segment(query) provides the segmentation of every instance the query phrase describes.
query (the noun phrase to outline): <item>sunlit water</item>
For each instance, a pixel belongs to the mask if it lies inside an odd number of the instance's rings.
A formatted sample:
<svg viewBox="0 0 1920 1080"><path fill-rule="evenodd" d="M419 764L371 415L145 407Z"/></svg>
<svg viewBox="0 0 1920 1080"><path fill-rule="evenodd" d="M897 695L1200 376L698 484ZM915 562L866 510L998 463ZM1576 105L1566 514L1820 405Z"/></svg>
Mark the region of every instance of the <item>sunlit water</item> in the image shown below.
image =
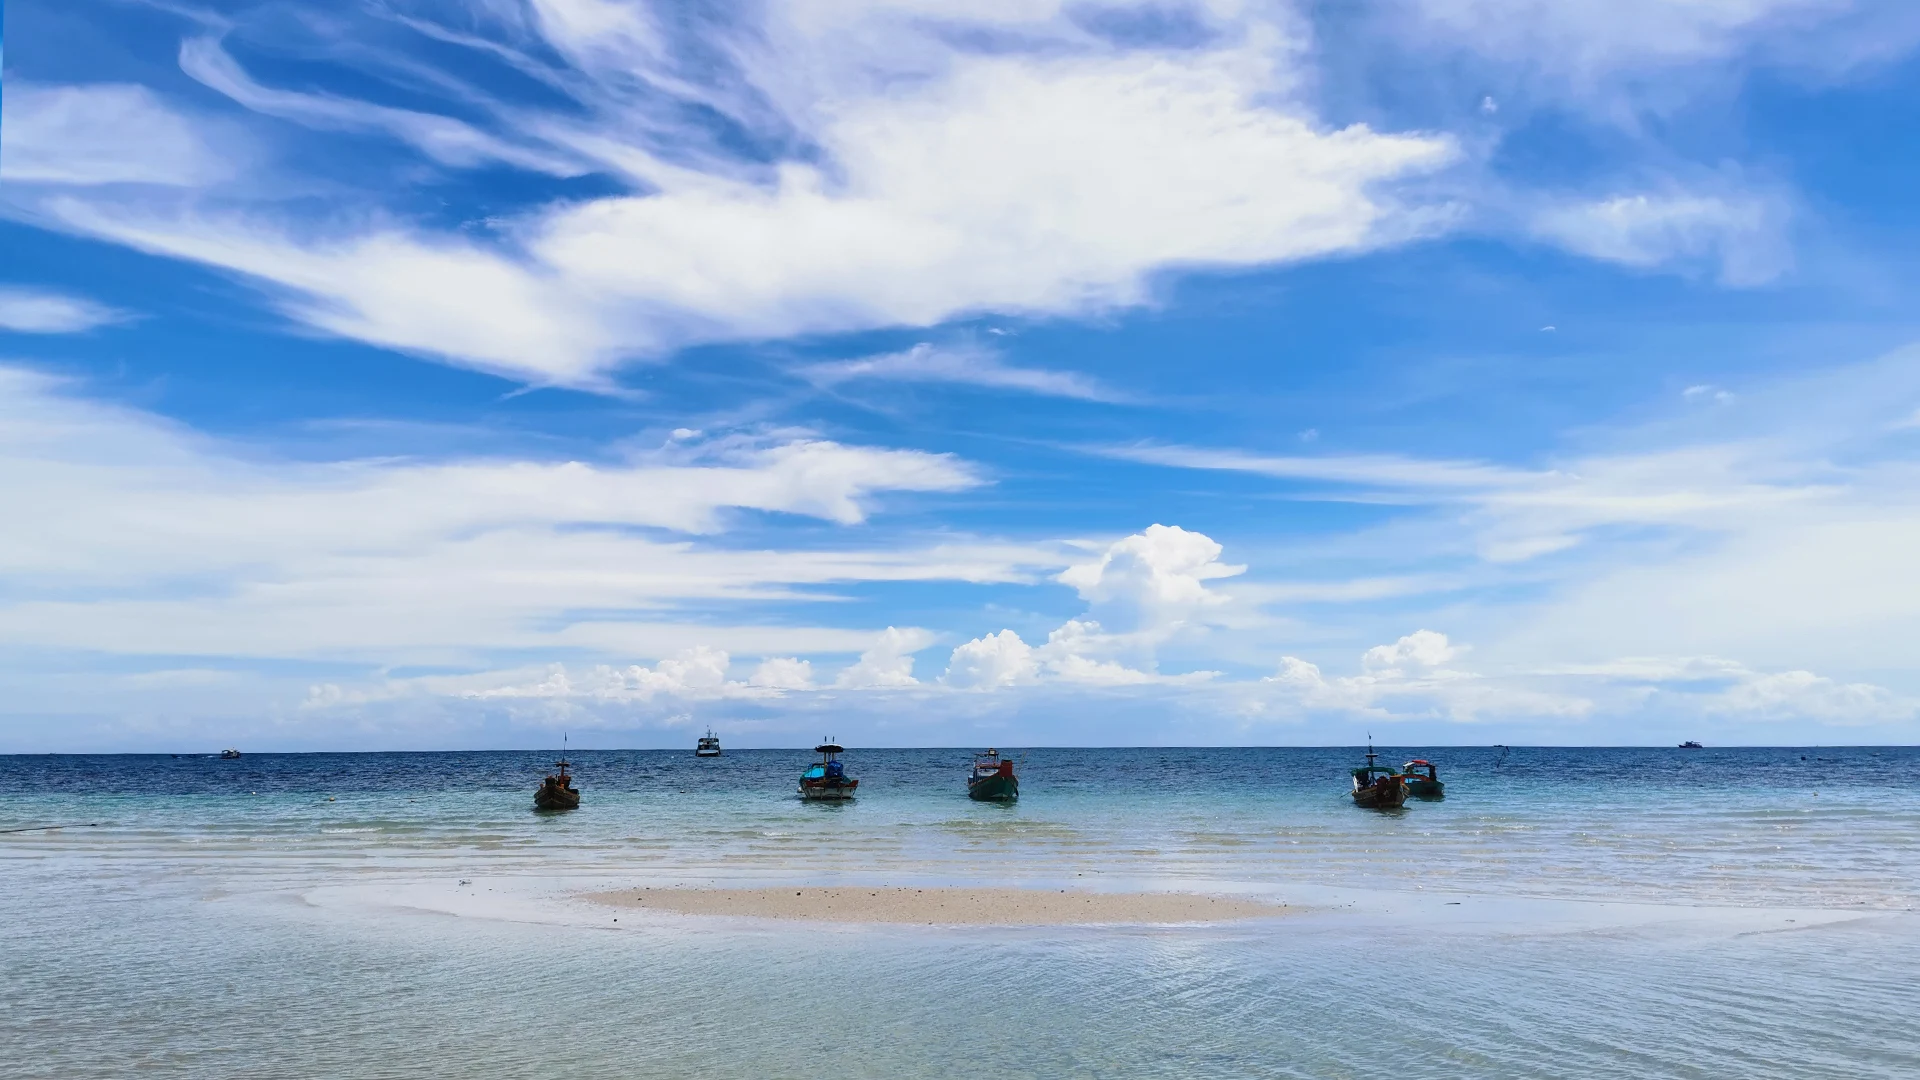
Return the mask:
<svg viewBox="0 0 1920 1080"><path fill-rule="evenodd" d="M16 1076L547 1077L1299 1076L1528 1077L1920 1077L1920 789L1920 751L1910 749L1726 750L1394 749L1386 759L1438 761L1449 797L1392 814L1357 810L1341 794L1353 750L1038 750L1022 753L1020 803L976 804L963 797L961 750L855 751L846 757L862 798L848 806L802 805L791 793L807 754L760 750L699 762L689 753L576 751L582 810L539 816L529 802L548 755L527 753L0 758L0 830L1 860L0 1048ZM628 917L624 928L504 909L499 918L339 899L418 884L448 892L563 897L589 883L857 881L1255 891L1310 910L1306 915L1224 926L954 930Z"/></svg>

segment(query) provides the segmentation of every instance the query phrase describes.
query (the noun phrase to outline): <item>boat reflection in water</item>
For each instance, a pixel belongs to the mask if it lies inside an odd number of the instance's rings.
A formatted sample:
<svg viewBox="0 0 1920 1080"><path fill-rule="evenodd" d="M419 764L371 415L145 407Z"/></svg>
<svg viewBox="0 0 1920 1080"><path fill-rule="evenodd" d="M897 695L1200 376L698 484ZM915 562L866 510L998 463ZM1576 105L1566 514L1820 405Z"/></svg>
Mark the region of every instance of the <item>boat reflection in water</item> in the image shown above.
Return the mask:
<svg viewBox="0 0 1920 1080"><path fill-rule="evenodd" d="M842 764L837 757L845 748L830 741L816 747L815 752L821 755L820 760L804 772L799 783L799 793L802 799L818 801L840 801L854 798L859 781L846 775Z"/></svg>
<svg viewBox="0 0 1920 1080"><path fill-rule="evenodd" d="M1010 801L1019 798L1018 780L1015 775L1013 761L1000 756L996 749L990 748L975 758L967 779L967 790L970 798L985 801Z"/></svg>

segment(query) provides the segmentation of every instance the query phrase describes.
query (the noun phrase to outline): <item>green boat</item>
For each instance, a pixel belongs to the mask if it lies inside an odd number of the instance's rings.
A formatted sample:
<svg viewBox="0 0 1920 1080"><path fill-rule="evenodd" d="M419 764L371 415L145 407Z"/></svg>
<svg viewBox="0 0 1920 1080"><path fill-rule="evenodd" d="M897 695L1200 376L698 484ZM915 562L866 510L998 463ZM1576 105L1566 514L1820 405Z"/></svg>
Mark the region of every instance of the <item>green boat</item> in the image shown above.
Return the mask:
<svg viewBox="0 0 1920 1080"><path fill-rule="evenodd" d="M1019 794L1018 781L1015 775L1012 761L1001 757L995 749L990 748L976 757L968 775L967 788L969 797L976 800L989 801L1009 801L1017 799Z"/></svg>
<svg viewBox="0 0 1920 1080"><path fill-rule="evenodd" d="M1352 779L1351 798L1356 806L1375 809L1388 809L1402 807L1409 793L1404 777L1388 767L1376 764L1376 755L1369 740L1366 765L1351 770Z"/></svg>
<svg viewBox="0 0 1920 1080"><path fill-rule="evenodd" d="M1410 795L1421 798L1444 798L1444 784L1438 780L1436 767L1430 762L1423 759L1414 759L1404 764L1402 771L1402 777Z"/></svg>

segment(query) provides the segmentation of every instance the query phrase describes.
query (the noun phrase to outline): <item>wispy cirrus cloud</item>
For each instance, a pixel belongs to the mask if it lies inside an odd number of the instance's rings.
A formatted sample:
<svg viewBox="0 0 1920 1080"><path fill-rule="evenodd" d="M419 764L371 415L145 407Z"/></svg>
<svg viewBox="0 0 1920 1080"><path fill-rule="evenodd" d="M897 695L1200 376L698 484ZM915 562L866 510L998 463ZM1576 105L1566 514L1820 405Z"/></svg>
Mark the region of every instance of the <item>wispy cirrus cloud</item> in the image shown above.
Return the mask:
<svg viewBox="0 0 1920 1080"><path fill-rule="evenodd" d="M802 365L794 371L817 386L833 386L848 382L867 381L954 384L1098 402L1116 402L1124 400L1121 394L1097 380L1080 373L1021 367L1007 364L997 351L973 346L943 347L922 343L901 351L847 360Z"/></svg>
<svg viewBox="0 0 1920 1080"><path fill-rule="evenodd" d="M44 85L9 76L0 110L0 182L92 188L103 185L151 185L194 188L229 176L233 166L231 152L216 149L203 123L187 117L145 86L127 83Z"/></svg>
<svg viewBox="0 0 1920 1080"><path fill-rule="evenodd" d="M104 326L129 321L130 314L85 298L39 289L0 286L0 330L40 334L57 334L78 333Z"/></svg>
<svg viewBox="0 0 1920 1080"><path fill-rule="evenodd" d="M1454 162L1456 146L1445 135L1326 126L1292 94L1296 26L1255 12L1215 13L1239 29L1200 45L1117 44L1055 8L1023 12L820 7L769 8L758 23L702 25L706 40L688 43L648 4L540 5L525 19L485 19L461 37L566 61L552 82L576 107L542 111L524 104L490 123L266 84L211 40L194 37L181 52L187 71L251 109L301 123L399 138L444 165L498 162L555 174L589 158L622 173L632 193L532 205L492 217L493 238L480 239L352 206L317 215L258 199L170 208L73 193L36 202L49 219L86 234L225 269L267 285L288 315L324 331L535 382L592 386L616 365L698 343L938 323L970 311L1075 316L1152 302L1154 275L1174 266L1260 266L1361 250L1428 233L1440 219L1397 186ZM699 102L768 146L728 156L697 124L662 131L648 121L666 101ZM1046 48L999 50L964 47L951 29L1025 33ZM997 385L1086 397L1092 384L1007 372ZM716 59L705 80L673 59L682 44Z"/></svg>
<svg viewBox="0 0 1920 1080"><path fill-rule="evenodd" d="M546 648L596 655L665 655L694 640L717 648L785 654L863 649L869 632L698 617L707 606L751 601L820 602L832 586L868 581L1026 581L1065 564L1066 552L1041 545L935 538L786 550L705 542L751 513L797 515L846 526L866 522L893 492L958 493L983 482L975 468L945 455L852 446L788 436L680 440L667 450L615 462L468 459L302 462L278 460L196 434L148 414L91 402L67 384L15 368L0 371L0 483L16 524L0 535L0 576L10 593L0 612L0 642L102 653L345 659L367 662L465 662L503 650Z"/></svg>

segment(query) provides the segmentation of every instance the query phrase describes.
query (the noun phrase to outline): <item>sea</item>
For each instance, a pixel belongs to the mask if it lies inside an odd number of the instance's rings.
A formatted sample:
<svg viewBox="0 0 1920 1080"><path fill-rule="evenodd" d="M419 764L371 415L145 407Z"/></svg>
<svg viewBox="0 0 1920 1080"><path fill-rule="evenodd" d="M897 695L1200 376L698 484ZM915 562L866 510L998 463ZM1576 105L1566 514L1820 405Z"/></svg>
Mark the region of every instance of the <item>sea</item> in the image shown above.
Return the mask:
<svg viewBox="0 0 1920 1080"><path fill-rule="evenodd" d="M1581 748L1379 747L1383 762L1435 761L1448 792L1393 812L1356 809L1344 793L1363 748L1007 749L1022 777L1017 804L974 803L963 794L970 749L850 749L843 757L861 792L850 805L803 804L793 789L811 754L797 750L572 751L583 806L567 814L535 814L530 798L553 752L0 756L0 1056L10 1077L529 1078L1309 1077L1314 1078L1920 1078L1920 748ZM705 918L605 908L578 899L592 889L822 884L973 885L1245 895L1286 905L1278 918L1200 925L945 927Z"/></svg>

